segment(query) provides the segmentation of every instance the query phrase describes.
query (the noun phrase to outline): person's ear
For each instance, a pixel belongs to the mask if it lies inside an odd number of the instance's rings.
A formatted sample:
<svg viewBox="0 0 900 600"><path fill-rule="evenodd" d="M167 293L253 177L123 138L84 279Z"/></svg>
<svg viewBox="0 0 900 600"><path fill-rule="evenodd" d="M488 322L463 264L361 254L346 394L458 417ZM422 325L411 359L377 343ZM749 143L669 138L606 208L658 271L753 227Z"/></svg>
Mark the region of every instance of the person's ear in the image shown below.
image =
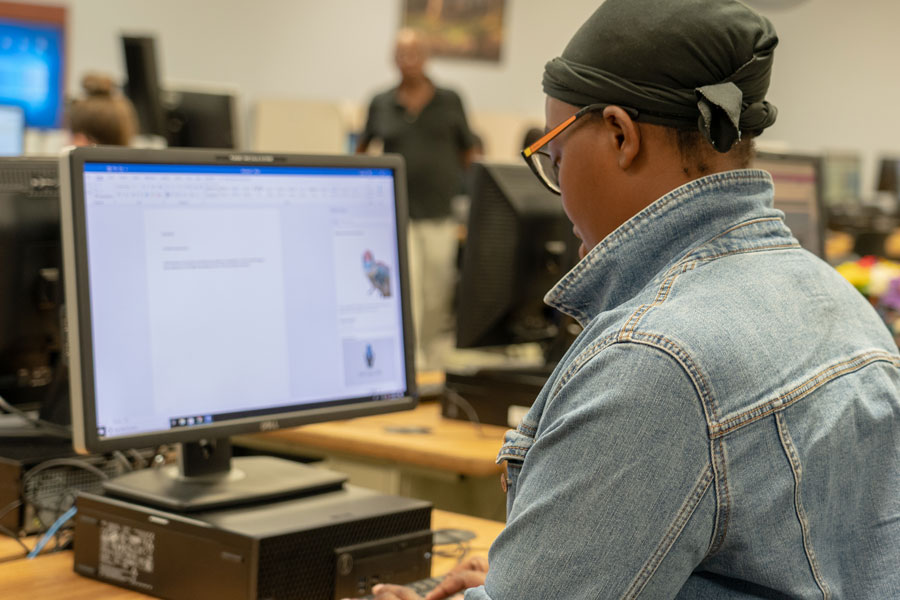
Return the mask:
<svg viewBox="0 0 900 600"><path fill-rule="evenodd" d="M640 128L624 109L617 106L609 106L604 109L603 118L615 140L615 150L618 156L618 164L621 169L626 170L632 165L640 150L641 141Z"/></svg>

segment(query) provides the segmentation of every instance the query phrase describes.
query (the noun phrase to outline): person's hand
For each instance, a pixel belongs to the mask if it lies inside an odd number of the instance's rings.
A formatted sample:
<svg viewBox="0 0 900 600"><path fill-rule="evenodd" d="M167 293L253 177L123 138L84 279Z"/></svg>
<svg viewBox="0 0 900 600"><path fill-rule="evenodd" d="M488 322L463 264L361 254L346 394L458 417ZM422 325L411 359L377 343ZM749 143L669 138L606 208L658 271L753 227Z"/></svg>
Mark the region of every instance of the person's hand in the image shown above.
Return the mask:
<svg viewBox="0 0 900 600"><path fill-rule="evenodd" d="M442 600L470 588L479 586L484 584L488 568L488 562L485 557L475 556L459 564L446 575L439 585L426 596L425 600ZM407 599L400 596L400 600Z"/></svg>
<svg viewBox="0 0 900 600"><path fill-rule="evenodd" d="M478 556L462 562L449 572L437 587L428 594L424 599L410 588L401 585L389 584L380 584L373 587L373 593L375 600L442 600L450 598L452 600L463 597L461 593L470 588L483 585L488 568L488 562L486 558Z"/></svg>
<svg viewBox="0 0 900 600"><path fill-rule="evenodd" d="M373 592L375 600L422 600L422 598L410 588L404 586L391 584L380 584L373 587Z"/></svg>

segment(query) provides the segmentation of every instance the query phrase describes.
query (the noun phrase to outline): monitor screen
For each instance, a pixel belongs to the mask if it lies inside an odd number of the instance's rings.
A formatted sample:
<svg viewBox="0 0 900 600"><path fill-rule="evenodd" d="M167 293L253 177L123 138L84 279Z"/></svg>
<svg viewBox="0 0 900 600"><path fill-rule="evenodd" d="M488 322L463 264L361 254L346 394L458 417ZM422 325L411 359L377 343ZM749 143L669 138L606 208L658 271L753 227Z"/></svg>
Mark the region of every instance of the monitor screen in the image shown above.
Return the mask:
<svg viewBox="0 0 900 600"><path fill-rule="evenodd" d="M832 153L824 154L822 162L822 194L825 206L831 209L838 207L853 207L860 204L862 192L861 179L862 159L859 153Z"/></svg>
<svg viewBox="0 0 900 600"><path fill-rule="evenodd" d="M2 2L0 6L0 103L20 106L24 111L27 125L38 128L60 128L62 124L65 64L65 8Z"/></svg>
<svg viewBox="0 0 900 600"><path fill-rule="evenodd" d="M579 243L558 197L543 187L526 165L512 164L475 163L472 167L469 189L471 203L460 285L457 324L457 345L462 348L551 341L559 335L562 314L543 304L544 295L578 261L577 250Z"/></svg>
<svg viewBox="0 0 900 600"><path fill-rule="evenodd" d="M825 219L822 191L821 157L812 155L787 154L759 152L753 162L753 167L767 171L772 175L774 186L774 206L785 213L785 222L803 247L820 257L824 257Z"/></svg>
<svg viewBox="0 0 900 600"><path fill-rule="evenodd" d="M24 152L24 143L25 123L24 112L21 107L9 105L0 105L0 156L21 156Z"/></svg>
<svg viewBox="0 0 900 600"><path fill-rule="evenodd" d="M405 193L402 161L394 157L316 157L224 154L212 151L81 148L63 157L63 234L67 273L67 299L73 394L73 436L77 448L95 451L212 438L311 422L410 408L415 404L405 264Z"/></svg>

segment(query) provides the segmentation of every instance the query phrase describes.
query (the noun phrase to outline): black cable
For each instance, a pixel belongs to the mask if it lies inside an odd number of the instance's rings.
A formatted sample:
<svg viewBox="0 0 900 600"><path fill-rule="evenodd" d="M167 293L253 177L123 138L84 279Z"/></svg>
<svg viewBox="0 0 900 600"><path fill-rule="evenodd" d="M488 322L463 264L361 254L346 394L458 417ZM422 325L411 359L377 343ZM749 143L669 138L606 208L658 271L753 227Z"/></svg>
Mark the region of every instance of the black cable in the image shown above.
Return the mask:
<svg viewBox="0 0 900 600"><path fill-rule="evenodd" d="M444 392L448 400L460 408L461 408L475 428L477 433L481 437L492 437L485 434L482 429L482 425L474 408L466 399L454 390L450 388L445 388Z"/></svg>
<svg viewBox="0 0 900 600"><path fill-rule="evenodd" d="M49 435L67 438L71 438L71 432L70 428L36 418L21 410L13 406L0 396L0 409L9 414L18 416L34 427L38 430Z"/></svg>
<svg viewBox="0 0 900 600"><path fill-rule="evenodd" d="M75 458L57 458L42 462L25 472L22 479L23 496L30 495L34 500L27 500L33 511L33 519L38 523L38 530L34 533L41 534L48 530L48 526L44 521L42 513L47 512L51 513L54 521L65 512L63 505L68 498L74 500L75 495L69 494L73 490L78 491L77 486L69 486L60 493L55 507L44 503L38 498L39 490L31 488L31 483L35 476L44 471L55 467L66 466L84 470L96 476L102 480L106 480L110 477L99 468L83 460ZM57 545L59 545L59 538L57 534ZM17 501L21 505L21 501Z"/></svg>
<svg viewBox="0 0 900 600"><path fill-rule="evenodd" d="M5 506L0 512L0 521L4 518L13 510L22 506L23 504L21 500L17 499Z"/></svg>
<svg viewBox="0 0 900 600"><path fill-rule="evenodd" d="M135 449L132 448L127 450L128 453L132 458L134 462L134 466L138 469L142 469L148 467L149 463L142 454Z"/></svg>
<svg viewBox="0 0 900 600"><path fill-rule="evenodd" d="M112 455L123 467L125 472L129 472L134 470L134 466L132 464L123 452L119 450L112 451Z"/></svg>
<svg viewBox="0 0 900 600"><path fill-rule="evenodd" d="M22 481L23 494L30 494L36 497L36 490L31 490L29 485L34 477L39 473L48 469L61 466L67 466L82 469L96 476L102 480L109 480L109 475L97 467L83 460L75 458L59 458L47 460L29 469L23 476ZM44 505L35 499L29 503L38 510L35 516L43 528L44 525L38 513L42 510L53 511L53 507ZM67 492L72 489L78 489L74 486L71 486L64 491Z"/></svg>
<svg viewBox="0 0 900 600"><path fill-rule="evenodd" d="M0 532L12 538L24 549L27 554L31 549L27 547L21 539L21 535L18 533L4 526L0 525ZM17 499L5 506L0 512L0 521L4 518L12 511L24 505L21 500Z"/></svg>
<svg viewBox="0 0 900 600"><path fill-rule="evenodd" d="M24 550L26 555L32 551L22 540L19 534L9 529L4 526L0 525L0 533L8 536L15 540Z"/></svg>
<svg viewBox="0 0 900 600"><path fill-rule="evenodd" d="M59 466L69 466L82 469L97 475L101 480L108 480L109 476L102 470L86 461L75 458L58 458L48 460L38 464L27 471L23 477L23 486L36 474L47 469Z"/></svg>

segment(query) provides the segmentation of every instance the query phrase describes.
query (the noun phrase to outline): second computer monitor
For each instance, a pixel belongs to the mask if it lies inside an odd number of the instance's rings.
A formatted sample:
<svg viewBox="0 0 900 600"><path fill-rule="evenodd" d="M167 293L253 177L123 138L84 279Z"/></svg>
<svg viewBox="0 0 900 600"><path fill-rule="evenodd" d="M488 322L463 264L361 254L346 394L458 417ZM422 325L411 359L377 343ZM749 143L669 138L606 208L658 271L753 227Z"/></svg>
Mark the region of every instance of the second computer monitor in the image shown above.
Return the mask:
<svg viewBox="0 0 900 600"><path fill-rule="evenodd" d="M790 154L759 152L753 162L753 167L765 170L771 174L774 185L774 207L785 213L785 222L803 247L818 256L824 257L825 223L826 218L822 190L822 158L815 155Z"/></svg>
<svg viewBox="0 0 900 600"><path fill-rule="evenodd" d="M172 101L169 110L169 145L173 147L212 148L238 148L237 99L234 93L194 90L176 90L165 95Z"/></svg>
<svg viewBox="0 0 900 600"><path fill-rule="evenodd" d="M62 355L61 336L61 267L59 193L56 160L47 158L20 158L0 158L0 284L0 397L14 404L49 410L51 385L59 373Z"/></svg>
<svg viewBox="0 0 900 600"><path fill-rule="evenodd" d="M458 300L457 343L458 347L474 347L550 341L558 335L562 315L544 304L544 295L577 261L578 241L564 212L559 197L546 190L526 165L475 163L472 168L469 190L471 204Z"/></svg>

